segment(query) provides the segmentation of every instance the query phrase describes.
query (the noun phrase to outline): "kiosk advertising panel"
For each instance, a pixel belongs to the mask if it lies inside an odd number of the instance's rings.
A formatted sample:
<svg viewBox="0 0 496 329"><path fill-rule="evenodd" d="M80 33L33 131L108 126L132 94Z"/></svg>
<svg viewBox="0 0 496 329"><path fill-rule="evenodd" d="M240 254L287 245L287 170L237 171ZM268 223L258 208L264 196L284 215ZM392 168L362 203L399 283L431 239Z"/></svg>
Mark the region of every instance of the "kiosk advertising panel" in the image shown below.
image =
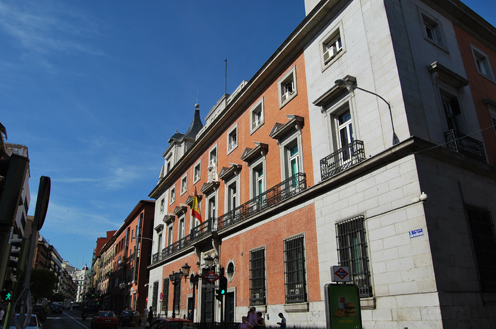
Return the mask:
<svg viewBox="0 0 496 329"><path fill-rule="evenodd" d="M362 329L361 313L360 308L360 301L357 286L352 284L326 284L324 288L325 289L325 293L327 328L334 329Z"/></svg>

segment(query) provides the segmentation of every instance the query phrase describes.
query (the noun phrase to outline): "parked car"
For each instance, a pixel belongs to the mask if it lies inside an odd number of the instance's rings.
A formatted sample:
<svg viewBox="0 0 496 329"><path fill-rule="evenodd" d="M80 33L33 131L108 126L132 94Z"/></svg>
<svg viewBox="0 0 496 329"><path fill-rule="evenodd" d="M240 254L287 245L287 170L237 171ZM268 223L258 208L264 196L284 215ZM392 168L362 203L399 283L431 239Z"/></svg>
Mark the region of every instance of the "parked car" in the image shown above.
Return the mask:
<svg viewBox="0 0 496 329"><path fill-rule="evenodd" d="M126 310L127 311L122 311L120 315L119 316L119 324L122 326L128 325L139 326L141 325L141 316L139 312Z"/></svg>
<svg viewBox="0 0 496 329"><path fill-rule="evenodd" d="M118 326L118 319L112 311L101 311L94 315L91 321L91 328L97 329L100 328L117 328Z"/></svg>
<svg viewBox="0 0 496 329"><path fill-rule="evenodd" d="M196 329L195 325L192 321L184 319L174 318L161 318L154 320L150 327L145 326L147 327L144 328L151 329Z"/></svg>
<svg viewBox="0 0 496 329"><path fill-rule="evenodd" d="M72 308L75 309L79 309L81 305L79 302L75 302L72 304Z"/></svg>
<svg viewBox="0 0 496 329"><path fill-rule="evenodd" d="M38 304L33 306L33 309L32 313L37 315L39 320L42 322L45 322L47 315L46 311L45 313L45 307L42 305L38 305Z"/></svg>
<svg viewBox="0 0 496 329"><path fill-rule="evenodd" d="M38 318L36 314L32 314L30 318L30 320L27 326L26 325L26 329L41 329L42 327L42 325ZM16 327L14 323L14 317L11 321L10 329L16 329ZM16 313L15 317L20 324L22 325L21 320L19 317L21 315L17 314Z"/></svg>
<svg viewBox="0 0 496 329"><path fill-rule="evenodd" d="M57 303L53 303L51 309L52 313L62 313L63 309L63 306L62 305Z"/></svg>

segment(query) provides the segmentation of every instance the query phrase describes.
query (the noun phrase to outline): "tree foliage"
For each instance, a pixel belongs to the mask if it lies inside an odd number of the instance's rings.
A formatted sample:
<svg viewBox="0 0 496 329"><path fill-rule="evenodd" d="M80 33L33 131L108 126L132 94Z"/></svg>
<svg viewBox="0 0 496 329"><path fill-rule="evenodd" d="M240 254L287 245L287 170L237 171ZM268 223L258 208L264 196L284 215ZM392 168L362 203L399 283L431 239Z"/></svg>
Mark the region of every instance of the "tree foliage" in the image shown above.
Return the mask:
<svg viewBox="0 0 496 329"><path fill-rule="evenodd" d="M31 284L30 288L34 300L44 297L51 298L53 294L53 290L54 290L58 281L56 276L53 272L46 270L32 270L31 277Z"/></svg>

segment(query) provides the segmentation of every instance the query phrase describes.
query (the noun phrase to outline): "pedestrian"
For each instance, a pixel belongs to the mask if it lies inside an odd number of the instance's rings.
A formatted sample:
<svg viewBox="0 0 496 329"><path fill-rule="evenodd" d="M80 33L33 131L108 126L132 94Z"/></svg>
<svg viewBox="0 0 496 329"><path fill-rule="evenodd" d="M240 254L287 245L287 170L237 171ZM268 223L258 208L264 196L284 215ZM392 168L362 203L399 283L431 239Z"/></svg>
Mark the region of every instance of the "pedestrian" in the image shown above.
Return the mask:
<svg viewBox="0 0 496 329"><path fill-rule="evenodd" d="M265 320L262 316L262 312L258 311L260 312L255 313L257 314L257 328L264 329L266 326Z"/></svg>
<svg viewBox="0 0 496 329"><path fill-rule="evenodd" d="M248 322L252 327L256 327L257 326L257 322L258 318L256 313L256 309L255 307L251 307L249 311L247 316L248 318Z"/></svg>
<svg viewBox="0 0 496 329"><path fill-rule="evenodd" d="M189 310L188 313L188 320L193 321L193 314L192 310Z"/></svg>
<svg viewBox="0 0 496 329"><path fill-rule="evenodd" d="M148 309L146 306L143 311L143 319L142 321L144 325L145 323L145 327L148 319ZM148 325L149 327L149 324Z"/></svg>
<svg viewBox="0 0 496 329"><path fill-rule="evenodd" d="M286 319L283 315L283 313L279 313L278 315L281 319L281 321L276 324L280 325L280 329L286 329Z"/></svg>
<svg viewBox="0 0 496 329"><path fill-rule="evenodd" d="M239 326L238 328L241 329L250 329L254 327L248 322L248 317L246 316L242 316L242 322Z"/></svg>
<svg viewBox="0 0 496 329"><path fill-rule="evenodd" d="M152 306L149 307L148 316L148 322L150 326L152 325L153 317L153 310Z"/></svg>

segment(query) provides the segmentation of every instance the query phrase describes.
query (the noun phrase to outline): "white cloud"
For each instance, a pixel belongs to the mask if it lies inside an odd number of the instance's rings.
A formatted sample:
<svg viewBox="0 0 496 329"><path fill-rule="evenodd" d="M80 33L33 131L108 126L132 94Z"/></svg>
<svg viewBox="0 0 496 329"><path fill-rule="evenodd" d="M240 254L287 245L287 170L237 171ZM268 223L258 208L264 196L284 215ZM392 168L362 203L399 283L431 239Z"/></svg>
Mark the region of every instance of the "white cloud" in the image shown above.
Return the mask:
<svg viewBox="0 0 496 329"><path fill-rule="evenodd" d="M78 14L74 9L66 7L61 3L51 6L48 1L39 2L35 1L31 2L0 2L0 29L19 43L23 52L23 56L27 56L31 59L36 58L40 64L50 68L48 58L56 53L81 53L95 55L101 55L101 52L92 48L84 39L96 34L98 29L98 25L95 20L86 15Z"/></svg>

